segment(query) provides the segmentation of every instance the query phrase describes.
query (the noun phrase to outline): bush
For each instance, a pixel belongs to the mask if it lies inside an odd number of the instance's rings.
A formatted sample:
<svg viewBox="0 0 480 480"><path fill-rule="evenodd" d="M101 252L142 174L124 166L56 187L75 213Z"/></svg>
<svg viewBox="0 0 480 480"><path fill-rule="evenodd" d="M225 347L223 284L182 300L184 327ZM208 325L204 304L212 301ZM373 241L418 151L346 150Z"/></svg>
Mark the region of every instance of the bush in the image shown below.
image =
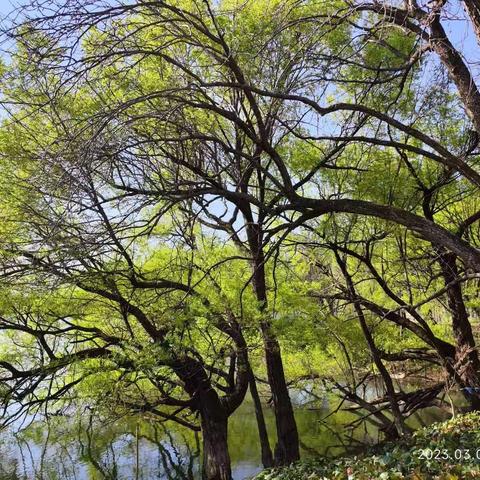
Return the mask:
<svg viewBox="0 0 480 480"><path fill-rule="evenodd" d="M350 457L346 456L335 459L323 458L306 462L301 462L287 467L262 471L254 480L347 480L347 467L352 468L354 480L389 480L398 479L421 480L457 480L480 479L480 413L476 412L460 416L445 422L432 425L399 442L381 444L362 455Z"/></svg>

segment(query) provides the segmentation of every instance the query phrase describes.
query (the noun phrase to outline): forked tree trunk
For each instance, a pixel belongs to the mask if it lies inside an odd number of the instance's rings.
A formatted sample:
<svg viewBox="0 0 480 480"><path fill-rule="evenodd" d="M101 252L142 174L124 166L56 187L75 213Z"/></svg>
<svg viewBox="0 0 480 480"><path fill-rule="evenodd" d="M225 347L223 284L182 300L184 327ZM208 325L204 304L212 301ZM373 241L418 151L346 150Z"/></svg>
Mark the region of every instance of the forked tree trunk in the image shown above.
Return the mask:
<svg viewBox="0 0 480 480"><path fill-rule="evenodd" d="M186 391L194 401L194 408L200 413L203 448L202 480L232 480L231 465L228 447L228 419L229 415L225 406L212 386L210 379L202 365L197 360L190 357L182 357L172 366L177 376L182 380Z"/></svg>

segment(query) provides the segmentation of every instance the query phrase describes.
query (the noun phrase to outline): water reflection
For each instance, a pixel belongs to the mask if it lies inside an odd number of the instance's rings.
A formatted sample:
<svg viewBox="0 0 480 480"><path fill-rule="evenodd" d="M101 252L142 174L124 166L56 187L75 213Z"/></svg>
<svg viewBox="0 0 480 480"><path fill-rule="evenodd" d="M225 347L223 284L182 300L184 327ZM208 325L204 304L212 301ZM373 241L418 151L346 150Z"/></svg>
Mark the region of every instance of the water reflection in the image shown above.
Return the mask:
<svg viewBox="0 0 480 480"><path fill-rule="evenodd" d="M154 480L191 480L200 478L200 442L197 434L180 426L172 424L155 423L135 418L125 418L113 421L95 416L86 408L78 418L55 417L46 422L36 422L19 433L3 432L0 441L0 480ZM333 395L308 395L304 392L298 392L296 415L300 436L303 457L323 455L334 456L367 443L376 443L379 439L379 432L375 425L363 422L354 429L344 428L358 416L353 412L337 411L338 401ZM253 405L247 401L238 410L231 419L229 426L229 441L235 480L243 480L262 470ZM445 418L445 413L437 409L431 409L410 420L416 426ZM274 413L266 408L266 423L273 441L274 429Z"/></svg>

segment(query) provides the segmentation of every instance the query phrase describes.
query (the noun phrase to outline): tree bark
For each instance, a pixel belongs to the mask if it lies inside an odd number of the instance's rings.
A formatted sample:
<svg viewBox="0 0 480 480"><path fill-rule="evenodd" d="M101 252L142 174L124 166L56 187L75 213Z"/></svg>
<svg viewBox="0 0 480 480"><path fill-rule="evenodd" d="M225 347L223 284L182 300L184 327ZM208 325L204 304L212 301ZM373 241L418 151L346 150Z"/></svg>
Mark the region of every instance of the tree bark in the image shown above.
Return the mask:
<svg viewBox="0 0 480 480"><path fill-rule="evenodd" d="M480 362L476 345L464 300L463 298L462 287L460 283L454 283L447 291L448 304L452 315L452 328L454 336L456 340L456 348L454 362L454 368L460 380L460 386L467 400L473 409L480 410ZM446 253L440 257L440 263L445 284L448 285L455 281L458 277L458 269L456 263L456 256L450 253Z"/></svg>
<svg viewBox="0 0 480 480"><path fill-rule="evenodd" d="M261 453L262 463L265 468L269 468L273 466L273 457L271 449L263 411L255 379L250 365L249 370L249 381L250 391L254 404L260 443L261 447Z"/></svg>
<svg viewBox="0 0 480 480"><path fill-rule="evenodd" d="M362 308L355 302L355 309L360 322L363 333L368 345L374 362L381 375L385 385L386 391L393 417L396 430L398 436L405 436L405 427L402 415L398 403L394 386L390 375L387 369L384 365L381 359L381 356L377 348L372 335L366 321Z"/></svg>
<svg viewBox="0 0 480 480"><path fill-rule="evenodd" d="M217 405L213 401L209 406L205 408L200 412L203 441L203 451L202 480L232 480L231 467L231 463L228 448L228 417L218 403Z"/></svg>
<svg viewBox="0 0 480 480"><path fill-rule="evenodd" d="M474 126L478 134L480 134L480 93L474 80L466 64L460 54L451 43L440 21L440 17L436 16L430 25L431 35L431 42L433 49L447 69L458 90L466 111Z"/></svg>
<svg viewBox="0 0 480 480"><path fill-rule="evenodd" d="M300 459L299 446L299 440L297 428L284 371L280 345L275 336L268 318L264 318L261 322L261 330L263 339L268 379L272 395L275 414L277 435L277 443L274 453L275 465L287 465ZM252 262L253 272L252 280L256 297L260 304L261 311L265 311L267 306L267 293L265 275L265 260L262 247L263 240L261 230L258 224L249 221L247 228L248 239L253 258Z"/></svg>
<svg viewBox="0 0 480 480"><path fill-rule="evenodd" d="M275 447L274 457L276 465L287 465L300 459L299 446L299 440L297 428L292 406L284 373L283 364L280 347L276 338L271 335L270 328L266 325L262 325L262 331L264 335L265 355L267 366L268 378L271 390L275 412L275 416L277 433L277 443Z"/></svg>
<svg viewBox="0 0 480 480"><path fill-rule="evenodd" d="M480 410L480 361L466 307L464 301L461 283L455 283L459 275L457 264L457 258L455 254L433 244L441 270L445 286L451 285L446 292L452 319L452 330L456 341L453 355L446 355L442 358L446 370L448 374L460 388L466 399L474 410ZM424 190L423 208L425 217L433 222L434 216L431 204L433 190Z"/></svg>
<svg viewBox="0 0 480 480"><path fill-rule="evenodd" d="M477 40L480 46L480 0L463 0L464 7L472 23L473 28L477 37Z"/></svg>
<svg viewBox="0 0 480 480"><path fill-rule="evenodd" d="M432 6L431 12L427 12L417 8L414 12L395 7L381 2L374 2L370 5L364 6L364 9L376 12L388 21L410 30L421 38L429 42L431 48L437 55L448 71L451 79L455 84L466 111L476 130L480 136L480 93L467 64L460 53L451 42L441 23L441 12L444 2L429 2ZM480 41L480 0L463 0L464 6L472 22L475 33ZM417 20L428 23L431 32L428 36Z"/></svg>
<svg viewBox="0 0 480 480"><path fill-rule="evenodd" d="M310 219L329 213L349 213L370 216L383 219L404 226L409 230L417 233L424 239L434 244L442 246L454 253L461 259L467 267L472 269L476 272L480 272L480 252L456 235L425 218L402 209L392 206L382 205L362 200L344 199L320 199L297 197L289 209L304 213L300 218L287 227L292 230Z"/></svg>
<svg viewBox="0 0 480 480"><path fill-rule="evenodd" d="M200 414L203 446L202 480L232 480L231 465L228 447L228 419L229 415L227 409L212 386L209 377L201 364L193 358L189 357L178 358L172 366L178 377L183 381L185 389L194 402L193 407Z"/></svg>

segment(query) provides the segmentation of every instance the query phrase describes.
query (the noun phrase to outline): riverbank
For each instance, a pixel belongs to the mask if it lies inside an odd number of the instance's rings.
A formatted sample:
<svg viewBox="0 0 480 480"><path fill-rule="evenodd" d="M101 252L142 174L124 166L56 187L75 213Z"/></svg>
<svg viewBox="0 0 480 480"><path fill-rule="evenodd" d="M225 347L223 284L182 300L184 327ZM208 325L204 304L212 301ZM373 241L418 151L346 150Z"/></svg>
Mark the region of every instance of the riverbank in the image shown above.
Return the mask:
<svg viewBox="0 0 480 480"><path fill-rule="evenodd" d="M334 459L321 459L298 463L286 468L262 471L254 480L344 480L348 478L356 480L390 480L397 479L420 480L457 480L480 479L480 412L462 415L442 423L438 423L417 431L414 435L399 442L382 444L359 456L347 456ZM352 474L351 478L346 474L349 469Z"/></svg>

